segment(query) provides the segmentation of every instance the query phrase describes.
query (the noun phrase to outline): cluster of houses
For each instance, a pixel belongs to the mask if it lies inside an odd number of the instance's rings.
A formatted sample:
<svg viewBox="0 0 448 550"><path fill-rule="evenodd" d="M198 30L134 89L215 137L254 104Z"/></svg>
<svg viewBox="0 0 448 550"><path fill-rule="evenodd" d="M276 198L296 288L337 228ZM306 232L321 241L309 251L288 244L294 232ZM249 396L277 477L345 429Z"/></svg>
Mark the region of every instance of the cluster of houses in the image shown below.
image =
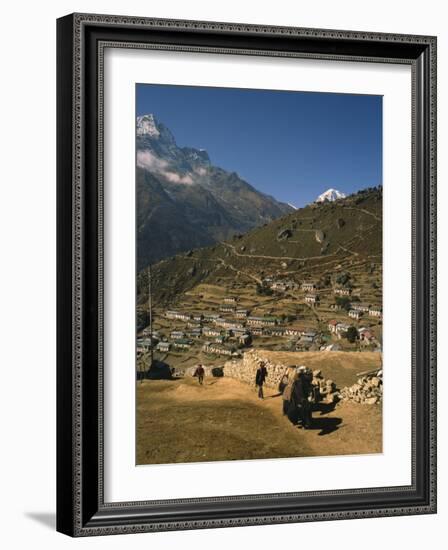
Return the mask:
<svg viewBox="0 0 448 550"><path fill-rule="evenodd" d="M322 342L322 334L312 330L282 325L280 319L274 316L252 316L249 310L238 305L238 298L226 295L218 307L218 312L201 314L174 310L166 310L165 315L166 319L184 322L185 328L170 331L169 338L160 338L155 332L151 335L146 328L137 342L137 352L146 352L152 347L162 353L167 353L172 350L187 350L198 341L203 340L202 350L208 353L231 356L239 353L238 349L252 344L253 337L283 337L295 341L298 349ZM277 280L266 278L263 282L275 290L294 290L299 288L305 292L305 301L311 305L317 305L320 300L315 282L304 282L299 286L296 282L285 279ZM382 311L380 307L355 301L350 304L348 315L351 319L358 320L365 315L378 318L382 318ZM340 339L346 334L351 325L333 320L328 323L329 333ZM370 343L376 339L372 330L367 328L359 328L360 341ZM335 296L349 296L357 290L340 286L333 289ZM330 306L334 311L342 308L338 303Z"/></svg>
<svg viewBox="0 0 448 550"><path fill-rule="evenodd" d="M231 356L239 353L237 349L252 345L252 339L257 336L270 337L283 337L297 340L297 344L305 345L314 343L319 335L316 331L288 326L282 326L279 318L272 316L251 316L247 309L236 307L236 298L225 298L219 308L220 313L214 313L196 314L170 310L166 311L164 315L167 319L186 322L186 326L184 330L177 329L170 332L169 339L153 338L156 350L165 353L173 350L185 350L190 348L194 343L203 338L207 339L202 346L202 350L208 353ZM147 347L142 347L141 351L150 349L150 339L146 338ZM229 313L233 314L232 318L221 317L221 313Z"/></svg>
<svg viewBox="0 0 448 550"><path fill-rule="evenodd" d="M330 333L335 335L338 339L342 339L347 332L351 325L341 322L335 320L331 320L328 324L328 329ZM372 329L365 327L359 327L358 332L360 341L365 344L370 344L375 342L376 338L374 333Z"/></svg>
<svg viewBox="0 0 448 550"><path fill-rule="evenodd" d="M341 339L347 332L350 327L350 325L346 323L335 321L337 320L331 320L328 324L328 329L330 333L335 335L338 339Z"/></svg>
<svg viewBox="0 0 448 550"><path fill-rule="evenodd" d="M382 316L382 311L381 307L377 306L373 306L369 304L357 303L352 303L351 308L348 312L349 317L354 318L352 319L358 320L366 314L371 317L375 317L381 320Z"/></svg>

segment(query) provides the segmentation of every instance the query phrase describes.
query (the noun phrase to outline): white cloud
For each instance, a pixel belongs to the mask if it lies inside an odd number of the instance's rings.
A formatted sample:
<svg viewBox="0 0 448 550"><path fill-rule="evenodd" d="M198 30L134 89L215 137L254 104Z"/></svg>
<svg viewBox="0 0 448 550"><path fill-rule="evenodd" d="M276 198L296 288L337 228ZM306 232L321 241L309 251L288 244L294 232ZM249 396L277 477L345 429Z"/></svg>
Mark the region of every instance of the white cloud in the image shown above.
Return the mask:
<svg viewBox="0 0 448 550"><path fill-rule="evenodd" d="M193 178L188 174L180 174L169 169L169 163L153 154L151 151L145 150L143 151L137 151L137 166L138 166L161 176L173 183L189 184L193 184Z"/></svg>
<svg viewBox="0 0 448 550"><path fill-rule="evenodd" d="M150 171L161 172L165 171L168 167L168 162L161 159L148 150L142 151L137 151L137 166L150 170Z"/></svg>
<svg viewBox="0 0 448 550"><path fill-rule="evenodd" d="M207 169L203 167L197 167L193 170L199 175L205 175L207 173Z"/></svg>
<svg viewBox="0 0 448 550"><path fill-rule="evenodd" d="M189 184L193 184L193 181L190 175L186 174L187 175L181 175L177 173L167 171L162 173L163 176L171 182L176 183Z"/></svg>

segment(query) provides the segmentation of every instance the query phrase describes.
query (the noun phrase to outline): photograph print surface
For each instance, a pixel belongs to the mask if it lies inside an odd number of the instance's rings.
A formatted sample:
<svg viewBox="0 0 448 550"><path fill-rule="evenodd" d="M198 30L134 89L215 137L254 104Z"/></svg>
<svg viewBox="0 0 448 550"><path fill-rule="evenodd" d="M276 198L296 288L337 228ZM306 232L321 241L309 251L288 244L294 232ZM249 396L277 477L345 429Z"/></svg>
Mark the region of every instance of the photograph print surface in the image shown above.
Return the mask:
<svg viewBox="0 0 448 550"><path fill-rule="evenodd" d="M157 464L382 453L382 98L378 96L287 91L154 85L143 83L136 86L136 261L137 283L136 333L136 464Z"/></svg>

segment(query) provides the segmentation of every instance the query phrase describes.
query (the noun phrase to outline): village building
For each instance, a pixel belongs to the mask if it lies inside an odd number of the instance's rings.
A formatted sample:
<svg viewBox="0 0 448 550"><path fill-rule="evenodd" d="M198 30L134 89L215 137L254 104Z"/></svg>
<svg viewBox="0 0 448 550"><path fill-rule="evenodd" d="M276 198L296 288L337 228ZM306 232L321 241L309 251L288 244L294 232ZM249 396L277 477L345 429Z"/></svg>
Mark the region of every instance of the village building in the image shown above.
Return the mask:
<svg viewBox="0 0 448 550"><path fill-rule="evenodd" d="M236 304L237 300L235 297L225 297L224 299L224 303L231 304Z"/></svg>
<svg viewBox="0 0 448 550"><path fill-rule="evenodd" d="M231 305L227 304L223 304L219 306L219 310L222 312L231 313L235 312L235 307Z"/></svg>
<svg viewBox="0 0 448 550"><path fill-rule="evenodd" d="M204 327L202 330L203 335L207 337L219 336L221 333L221 331L219 329L211 327Z"/></svg>
<svg viewBox="0 0 448 550"><path fill-rule="evenodd" d="M363 313L368 313L370 308L370 304L360 303L356 303L356 302L351 305L351 307L352 309Z"/></svg>
<svg viewBox="0 0 448 550"><path fill-rule="evenodd" d="M338 323L336 327L336 328L335 332L338 338L339 339L341 339L343 337L350 327L350 325L346 323Z"/></svg>
<svg viewBox="0 0 448 550"><path fill-rule="evenodd" d="M204 314L204 320L209 321L214 321L220 317L219 314L211 313L207 314Z"/></svg>
<svg viewBox="0 0 448 550"><path fill-rule="evenodd" d="M334 311L340 311L342 308L342 306L338 304L334 303L330 305L330 309Z"/></svg>
<svg viewBox="0 0 448 550"><path fill-rule="evenodd" d="M187 324L187 327L193 329L200 329L202 325L199 323L191 321L190 320Z"/></svg>
<svg viewBox="0 0 448 550"><path fill-rule="evenodd" d="M171 339L176 340L182 339L185 338L185 333L182 331L172 331L170 335Z"/></svg>
<svg viewBox="0 0 448 550"><path fill-rule="evenodd" d="M310 304L315 304L319 303L319 296L316 294L309 294L305 296L305 301Z"/></svg>
<svg viewBox="0 0 448 550"><path fill-rule="evenodd" d="M303 284L302 282L301 288L303 291L312 292L316 287L315 283L309 282L304 282Z"/></svg>
<svg viewBox="0 0 448 550"><path fill-rule="evenodd" d="M216 325L226 329L230 329L231 330L240 328L244 328L242 324L237 322L238 321L227 319L219 319L221 320L215 322Z"/></svg>
<svg viewBox="0 0 448 550"><path fill-rule="evenodd" d="M340 296L350 296L351 292L351 289L343 287L338 287L334 289L334 294Z"/></svg>
<svg viewBox="0 0 448 550"><path fill-rule="evenodd" d="M148 337L140 338L137 339L137 345L147 350L151 349L152 343L156 344L157 343L159 339L154 336L153 337L153 338Z"/></svg>
<svg viewBox="0 0 448 550"><path fill-rule="evenodd" d="M187 332L187 335L188 337L197 339L201 338L202 334L202 329L200 328L196 328L192 330Z"/></svg>
<svg viewBox="0 0 448 550"><path fill-rule="evenodd" d="M165 313L165 317L169 319L176 320L180 320L187 321L191 319L191 315L189 314L184 313L176 311L168 311Z"/></svg>
<svg viewBox="0 0 448 550"><path fill-rule="evenodd" d="M315 339L317 335L315 332L307 332L303 333L300 339L300 343L305 344L310 344L314 343Z"/></svg>
<svg viewBox="0 0 448 550"><path fill-rule="evenodd" d="M263 329L262 327L254 326L251 330L252 335L257 336L262 336L263 334Z"/></svg>
<svg viewBox="0 0 448 550"><path fill-rule="evenodd" d="M168 342L159 342L156 349L161 352L169 352L171 347L171 344Z"/></svg>
<svg viewBox="0 0 448 550"><path fill-rule="evenodd" d="M290 327L286 327L285 330L285 335L292 336L298 336L300 335L302 331L299 329Z"/></svg>
<svg viewBox="0 0 448 550"><path fill-rule="evenodd" d="M277 318L273 317L267 317L269 316L264 317L250 316L247 320L247 324L250 326L275 326L278 322Z"/></svg>
<svg viewBox="0 0 448 550"><path fill-rule="evenodd" d="M328 329L332 334L336 333L336 330L338 323L336 320L330 320L328 324Z"/></svg>
<svg viewBox="0 0 448 550"><path fill-rule="evenodd" d="M283 327L278 327L277 325L277 327L266 329L266 331L269 331L270 335L273 336L278 336L282 337L285 336L285 328Z"/></svg>
<svg viewBox="0 0 448 550"><path fill-rule="evenodd" d="M203 314L194 314L193 317L194 321L199 322L199 323L203 321L204 317Z"/></svg>
<svg viewBox="0 0 448 550"><path fill-rule="evenodd" d="M358 320L363 316L363 312L356 309L352 309L348 311L348 316L354 319Z"/></svg>
<svg viewBox="0 0 448 550"><path fill-rule="evenodd" d="M226 339L225 337L220 335L220 336L215 337L213 341L214 341L214 343L222 344L224 343Z"/></svg>
<svg viewBox="0 0 448 550"><path fill-rule="evenodd" d="M250 312L246 309L241 308L236 310L236 317L240 319L246 318Z"/></svg>
<svg viewBox="0 0 448 550"><path fill-rule="evenodd" d="M379 306L371 306L368 312L369 316L374 317L381 318L382 316L382 308Z"/></svg>
<svg viewBox="0 0 448 550"><path fill-rule="evenodd" d="M231 330L234 336L238 336L244 334L249 334L249 330L243 327L242 328L236 327Z"/></svg>
<svg viewBox="0 0 448 550"><path fill-rule="evenodd" d="M271 289L274 290L278 291L283 292L290 289L290 283L289 283L286 281L274 281L270 286Z"/></svg>
<svg viewBox="0 0 448 550"><path fill-rule="evenodd" d="M173 346L178 349L189 349L192 343L192 341L187 339L180 339L173 342Z"/></svg>
<svg viewBox="0 0 448 550"><path fill-rule="evenodd" d="M365 328L361 329L359 329L359 333L360 341L364 343L365 344L369 344L375 341L375 336L372 330Z"/></svg>

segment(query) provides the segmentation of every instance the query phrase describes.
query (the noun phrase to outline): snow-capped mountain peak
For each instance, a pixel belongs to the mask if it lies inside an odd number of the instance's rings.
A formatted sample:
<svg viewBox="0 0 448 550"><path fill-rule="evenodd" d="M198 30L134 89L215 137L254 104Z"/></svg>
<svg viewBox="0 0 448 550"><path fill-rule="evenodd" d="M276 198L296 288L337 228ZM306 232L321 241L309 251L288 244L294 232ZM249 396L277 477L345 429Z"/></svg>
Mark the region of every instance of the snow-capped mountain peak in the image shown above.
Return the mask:
<svg viewBox="0 0 448 550"><path fill-rule="evenodd" d="M326 201L333 202L339 199L345 198L346 197L345 193L344 193L332 188L331 188L326 191L320 195L319 195L315 201L317 203L324 202Z"/></svg>
<svg viewBox="0 0 448 550"><path fill-rule="evenodd" d="M158 128L157 122L153 114L145 114L137 117L137 135L141 136L146 135L153 137L160 137L160 132Z"/></svg>

